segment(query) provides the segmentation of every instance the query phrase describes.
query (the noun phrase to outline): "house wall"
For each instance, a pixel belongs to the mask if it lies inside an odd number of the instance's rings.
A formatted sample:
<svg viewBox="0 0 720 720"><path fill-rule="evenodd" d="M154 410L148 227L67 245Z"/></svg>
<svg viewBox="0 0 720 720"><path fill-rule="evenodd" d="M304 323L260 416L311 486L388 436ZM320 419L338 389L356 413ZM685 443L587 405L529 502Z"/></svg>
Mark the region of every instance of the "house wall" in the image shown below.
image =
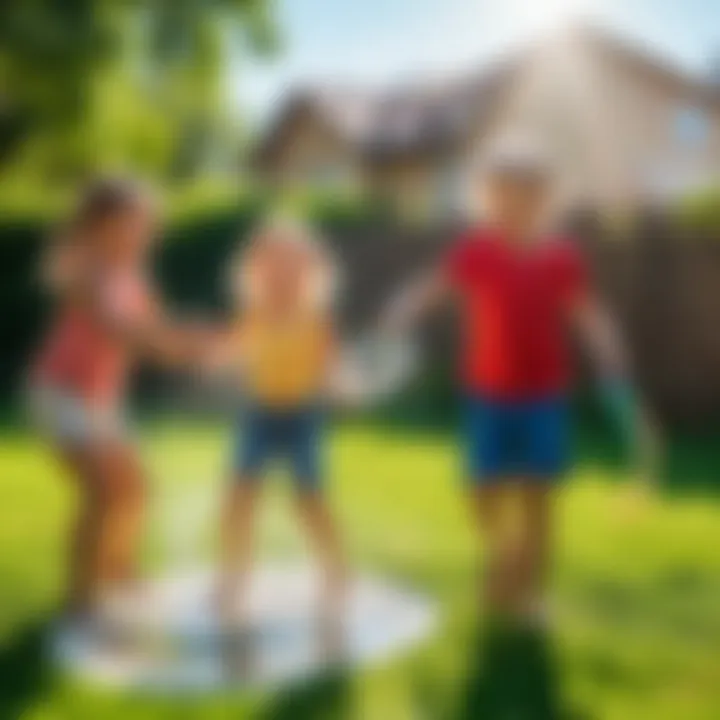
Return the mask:
<svg viewBox="0 0 720 720"><path fill-rule="evenodd" d="M672 195L697 188L718 180L720 168L720 107L702 101L689 86L664 76L639 69L628 69L622 58L599 52L595 59L599 93L606 108L605 121L618 140L617 161L623 176L623 191L652 197Z"/></svg>
<svg viewBox="0 0 720 720"><path fill-rule="evenodd" d="M618 160L622 143L619 137L620 131L603 118L606 107L602 86L605 81L585 46L569 38L562 42L537 47L527 54L505 96L504 101L490 125L475 134L471 154L481 163L497 146L515 138L527 139L540 146L552 164L556 179L558 210L578 202L604 200L622 187L625 182L625 172Z"/></svg>
<svg viewBox="0 0 720 720"><path fill-rule="evenodd" d="M563 206L585 201L614 206L652 197L676 194L707 183L720 168L720 110L698 104L690 86L679 82L669 82L667 75L630 64L623 56L601 49L580 37L568 37L564 40L536 49L528 55L491 124L477 129L465 156L481 158L505 138L520 136L536 139L552 158L559 182L558 205ZM697 124L705 127L699 134Z"/></svg>

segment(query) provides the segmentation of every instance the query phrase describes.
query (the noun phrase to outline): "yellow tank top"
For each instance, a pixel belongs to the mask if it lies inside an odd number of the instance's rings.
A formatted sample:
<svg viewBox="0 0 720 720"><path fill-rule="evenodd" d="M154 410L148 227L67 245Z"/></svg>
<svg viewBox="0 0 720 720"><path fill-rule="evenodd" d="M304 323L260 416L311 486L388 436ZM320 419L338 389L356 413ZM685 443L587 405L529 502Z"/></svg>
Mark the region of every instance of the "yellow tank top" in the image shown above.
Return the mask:
<svg viewBox="0 0 720 720"><path fill-rule="evenodd" d="M325 380L330 336L329 325L324 318L312 316L285 322L271 322L258 318L247 319L243 324L242 341L243 348L245 385L250 395L259 402L273 406L292 406L312 400L321 392Z"/></svg>

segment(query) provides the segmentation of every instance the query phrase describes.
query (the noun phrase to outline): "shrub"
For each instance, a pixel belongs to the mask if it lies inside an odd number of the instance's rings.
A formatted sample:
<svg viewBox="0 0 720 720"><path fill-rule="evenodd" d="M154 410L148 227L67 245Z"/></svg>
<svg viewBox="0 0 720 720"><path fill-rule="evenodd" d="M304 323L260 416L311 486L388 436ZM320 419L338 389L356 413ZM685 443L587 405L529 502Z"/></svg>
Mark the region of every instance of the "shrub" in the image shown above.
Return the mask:
<svg viewBox="0 0 720 720"><path fill-rule="evenodd" d="M684 199L677 210L681 221L690 228L720 236L720 185L705 190Z"/></svg>

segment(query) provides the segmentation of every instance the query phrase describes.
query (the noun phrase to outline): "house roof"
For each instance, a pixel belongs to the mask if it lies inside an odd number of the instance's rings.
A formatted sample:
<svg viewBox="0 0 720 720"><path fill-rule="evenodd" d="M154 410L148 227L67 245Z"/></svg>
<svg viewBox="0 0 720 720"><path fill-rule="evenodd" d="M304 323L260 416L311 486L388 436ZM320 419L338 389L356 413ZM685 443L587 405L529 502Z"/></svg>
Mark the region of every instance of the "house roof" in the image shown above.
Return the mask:
<svg viewBox="0 0 720 720"><path fill-rule="evenodd" d="M284 101L255 149L254 158L260 161L269 155L284 130L301 111L310 110L331 130L361 153L379 158L420 149L426 152L443 148L461 138L474 127L483 113L489 113L494 106L497 94L505 85L506 78L518 63L514 58L512 62L504 62L473 76L449 83L400 87L382 91L326 86L293 91Z"/></svg>
<svg viewBox="0 0 720 720"><path fill-rule="evenodd" d="M426 151L441 150L463 138L497 107L498 94L506 87L509 76L520 65L514 57L511 62L506 61L480 73L453 83L395 91L379 99L376 104L375 125L364 139L364 150L373 155L381 157L390 154L421 149Z"/></svg>
<svg viewBox="0 0 720 720"><path fill-rule="evenodd" d="M693 74L679 67L664 56L645 44L634 41L601 28L592 26L585 26L578 30L582 38L596 47L613 56L620 62L638 71L655 76L669 84L683 88L687 94L700 103L707 103L720 109L720 88L709 71L706 77Z"/></svg>
<svg viewBox="0 0 720 720"><path fill-rule="evenodd" d="M519 52L477 73L451 82L401 87L383 90L330 86L300 89L290 94L284 101L253 152L253 159L258 162L271 155L278 139L299 111L309 110L317 115L332 131L362 154L379 159L408 152L431 152L441 150L465 138L497 105L497 100L510 80L532 51ZM582 27L576 29L583 42L590 43L623 64L683 90L698 102L720 106L720 95L716 86L687 74L645 49L597 28Z"/></svg>

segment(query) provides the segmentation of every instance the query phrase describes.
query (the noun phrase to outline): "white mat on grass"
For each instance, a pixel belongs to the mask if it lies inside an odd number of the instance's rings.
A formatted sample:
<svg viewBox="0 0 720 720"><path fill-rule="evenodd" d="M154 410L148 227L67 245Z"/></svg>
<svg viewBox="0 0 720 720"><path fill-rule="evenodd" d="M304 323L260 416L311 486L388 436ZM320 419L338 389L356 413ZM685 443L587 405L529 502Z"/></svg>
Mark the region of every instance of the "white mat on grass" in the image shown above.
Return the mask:
<svg viewBox="0 0 720 720"><path fill-rule="evenodd" d="M217 688L275 685L315 676L339 665L347 669L389 657L423 639L434 629L437 619L433 604L413 592L374 577L363 576L354 579L342 628L329 644L327 634L321 632L318 577L310 568L301 567L266 566L256 571L250 588L247 633L236 634L220 623L212 609L212 574L205 569L163 578L148 585L140 595L114 598L106 608L114 631L82 630L70 627L61 628L54 639L54 654L59 663L72 674L98 683L149 691L202 691Z"/></svg>

